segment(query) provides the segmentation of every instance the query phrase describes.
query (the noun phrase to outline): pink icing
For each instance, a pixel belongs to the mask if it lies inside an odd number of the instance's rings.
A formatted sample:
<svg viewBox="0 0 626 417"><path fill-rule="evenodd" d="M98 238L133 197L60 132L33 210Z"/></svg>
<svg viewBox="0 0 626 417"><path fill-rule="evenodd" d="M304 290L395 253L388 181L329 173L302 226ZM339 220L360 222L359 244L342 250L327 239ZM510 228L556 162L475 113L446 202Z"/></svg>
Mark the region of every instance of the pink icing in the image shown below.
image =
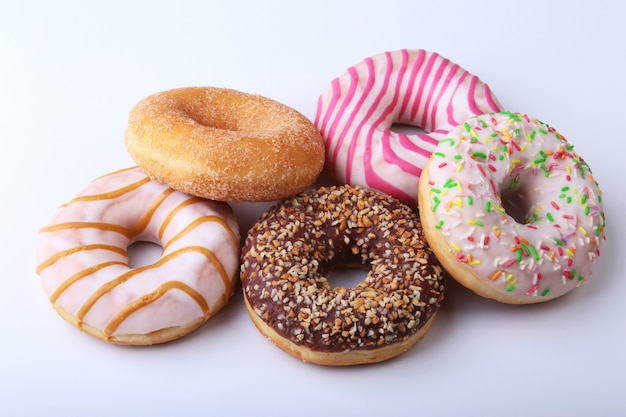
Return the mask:
<svg viewBox="0 0 626 417"><path fill-rule="evenodd" d="M503 295L551 298L557 297L584 283L592 274L592 267L600 254L600 248L605 240L605 224L601 193L589 167L562 135L544 123L518 113L498 113L473 117L453 130L440 142L432 156L429 172L427 194L439 229L459 262L469 264L482 280Z"/></svg>
<svg viewBox="0 0 626 417"><path fill-rule="evenodd" d="M146 334L167 328L205 320L231 296L239 265L239 229L233 214L227 205L190 196L149 179L143 171L135 167L106 175L95 180L70 202L60 207L49 224L40 230L37 246L37 270L46 293L54 305L74 317L80 328L86 324L101 331L106 339L117 335ZM152 265L133 269L128 266L127 247L135 241L151 241L164 247L161 258Z"/></svg>
<svg viewBox="0 0 626 417"><path fill-rule="evenodd" d="M329 88L318 99L315 123L325 139L327 156L327 169L338 181L372 188L391 195L409 204L416 204L419 175L439 140L462 120L474 115L500 110L500 105L485 84L462 68L437 54L423 50L401 50L394 52L386 52L363 60L332 81ZM422 127L427 133L406 134L393 132L390 127L396 122Z"/></svg>

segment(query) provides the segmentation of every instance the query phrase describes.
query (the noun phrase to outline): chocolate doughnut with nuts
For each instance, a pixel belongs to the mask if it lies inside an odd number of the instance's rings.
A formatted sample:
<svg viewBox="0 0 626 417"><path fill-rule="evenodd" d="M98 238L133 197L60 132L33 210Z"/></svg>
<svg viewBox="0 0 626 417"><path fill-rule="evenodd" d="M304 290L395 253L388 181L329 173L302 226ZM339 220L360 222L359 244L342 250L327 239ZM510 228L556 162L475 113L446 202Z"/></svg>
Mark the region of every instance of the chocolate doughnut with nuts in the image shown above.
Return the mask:
<svg viewBox="0 0 626 417"><path fill-rule="evenodd" d="M425 335L431 325L444 294L443 270L427 243L423 234L419 218L410 208L392 197L364 188L346 185L320 188L300 194L272 207L249 231L242 252L241 277L246 307L257 328L281 349L301 360L323 365L351 365L378 362L397 356L410 348ZM330 271L339 264L355 262L368 270L367 277L353 288L339 287L331 288L328 278Z"/></svg>

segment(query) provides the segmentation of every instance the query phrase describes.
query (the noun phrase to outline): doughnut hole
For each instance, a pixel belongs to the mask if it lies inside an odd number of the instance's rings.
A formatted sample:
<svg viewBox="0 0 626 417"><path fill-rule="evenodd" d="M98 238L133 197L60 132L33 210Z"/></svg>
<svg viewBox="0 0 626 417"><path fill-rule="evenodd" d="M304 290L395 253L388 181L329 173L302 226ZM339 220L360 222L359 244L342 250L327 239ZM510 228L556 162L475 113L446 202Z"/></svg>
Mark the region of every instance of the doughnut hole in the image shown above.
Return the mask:
<svg viewBox="0 0 626 417"><path fill-rule="evenodd" d="M135 241L128 245L127 251L128 253L128 263L130 268L134 269L153 264L159 260L162 254L163 248L159 244L147 241Z"/></svg>
<svg viewBox="0 0 626 417"><path fill-rule="evenodd" d="M357 262L345 262L337 265L328 272L326 276L330 286L332 289L341 287L346 288L354 288L361 282L365 280L371 268L367 265L362 265Z"/></svg>
<svg viewBox="0 0 626 417"><path fill-rule="evenodd" d="M501 190L501 195L502 205L507 215L513 218L518 224L526 224L532 222L535 202L534 194L533 190L528 189L524 184L526 184L525 177L534 174L524 171L513 176L507 177L503 184L504 189Z"/></svg>
<svg viewBox="0 0 626 417"><path fill-rule="evenodd" d="M508 193L502 195L502 205L507 215L513 218L518 224L527 224L531 215L530 211L532 204L524 192L518 190L514 192Z"/></svg>
<svg viewBox="0 0 626 417"><path fill-rule="evenodd" d="M393 123L390 128L391 131L395 133L410 135L422 134L426 134L431 133L418 126L411 125L403 123Z"/></svg>

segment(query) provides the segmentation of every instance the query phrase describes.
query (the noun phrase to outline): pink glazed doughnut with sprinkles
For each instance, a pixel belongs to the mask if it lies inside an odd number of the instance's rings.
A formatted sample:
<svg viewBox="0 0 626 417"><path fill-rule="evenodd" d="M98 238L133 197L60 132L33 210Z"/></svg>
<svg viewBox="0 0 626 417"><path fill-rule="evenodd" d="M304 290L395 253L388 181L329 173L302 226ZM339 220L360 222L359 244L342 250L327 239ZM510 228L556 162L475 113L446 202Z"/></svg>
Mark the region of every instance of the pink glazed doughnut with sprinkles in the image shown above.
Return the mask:
<svg viewBox="0 0 626 417"><path fill-rule="evenodd" d="M575 152L572 145L553 128L537 120L520 113L493 113L471 118L450 132L438 145L420 179L419 192L420 215L428 241L443 266L457 281L482 296L511 304L526 304L547 301L565 294L584 283L592 274L592 267L600 255L600 249L605 241L605 218L602 205L602 194L588 164Z"/></svg>
<svg viewBox="0 0 626 417"><path fill-rule="evenodd" d="M461 67L436 53L420 50L401 50L393 52L386 52L363 60L332 81L329 87L318 99L315 123L325 140L326 152L326 170L337 182L371 188L392 196L410 205L416 205L419 176L439 140L444 138L447 132L471 116L500 111L501 106L487 85ZM407 125L421 128L425 133L403 133L393 125Z"/></svg>

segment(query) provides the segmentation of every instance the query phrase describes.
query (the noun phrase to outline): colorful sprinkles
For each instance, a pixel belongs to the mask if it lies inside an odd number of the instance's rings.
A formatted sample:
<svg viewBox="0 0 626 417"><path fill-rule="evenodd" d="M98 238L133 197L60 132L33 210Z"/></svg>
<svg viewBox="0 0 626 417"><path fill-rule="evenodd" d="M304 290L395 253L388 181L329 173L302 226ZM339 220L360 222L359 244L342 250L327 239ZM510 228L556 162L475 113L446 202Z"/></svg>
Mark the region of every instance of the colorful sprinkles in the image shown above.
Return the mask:
<svg viewBox="0 0 626 417"><path fill-rule="evenodd" d="M439 169L430 169L428 182L430 207L436 219L436 226L455 254L457 260L473 267L476 273L504 293L517 297L555 298L582 284L592 273L592 268L605 241L605 221L600 190L587 164L561 134L546 124L520 113L502 112L473 117L449 133L449 137L440 141L437 149L431 157L432 163ZM504 207L518 207L522 216L510 215Z"/></svg>

